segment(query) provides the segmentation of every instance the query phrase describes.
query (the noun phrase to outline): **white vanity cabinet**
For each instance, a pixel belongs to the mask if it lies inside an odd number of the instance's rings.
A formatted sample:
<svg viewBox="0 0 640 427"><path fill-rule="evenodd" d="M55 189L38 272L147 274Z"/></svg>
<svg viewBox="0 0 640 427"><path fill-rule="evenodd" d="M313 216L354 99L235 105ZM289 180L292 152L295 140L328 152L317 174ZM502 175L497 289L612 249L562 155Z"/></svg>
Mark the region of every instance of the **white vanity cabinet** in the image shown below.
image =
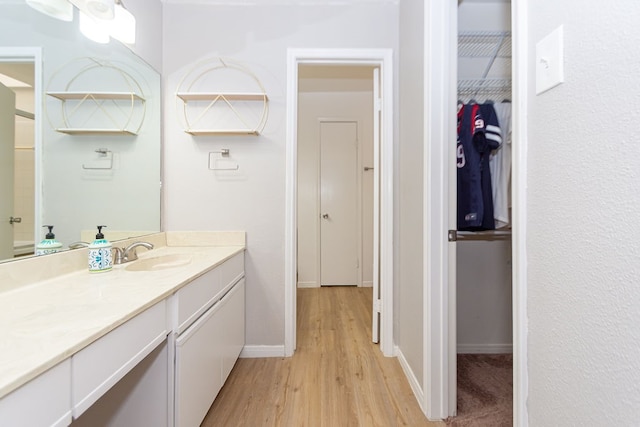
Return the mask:
<svg viewBox="0 0 640 427"><path fill-rule="evenodd" d="M174 407L175 425L181 427L198 426L206 414L234 365L244 345L245 333L245 311L244 254L240 253L178 291L175 297L176 317L175 335L175 403Z"/></svg>
<svg viewBox="0 0 640 427"><path fill-rule="evenodd" d="M169 326L166 301L163 300L137 315L0 400L0 426L51 426L140 425L133 422L141 416L146 422L153 419L159 421L149 425L160 426L167 425L168 391L167 387L168 359L166 345ZM153 418L154 413L164 414ZM134 370L135 375L127 376Z"/></svg>
<svg viewBox="0 0 640 427"><path fill-rule="evenodd" d="M40 300L41 286L27 286L19 292L0 293L0 303L21 307L34 301L39 304L35 312L50 316L35 322L33 314L15 318L12 312L0 312L0 319L8 325L1 340L6 341L4 356L0 354L0 426L22 427L149 426L157 427L198 426L206 414L244 347L245 323L244 246L195 247L174 249L176 253L193 253L193 261L166 274L129 272L125 267L115 269L110 275L88 276L84 271L47 281L46 300ZM46 308L62 305L73 309L69 313ZM61 315L61 325L56 324Z"/></svg>
<svg viewBox="0 0 640 427"><path fill-rule="evenodd" d="M47 371L6 396L0 399L0 426L24 427L39 426L67 426L71 421L71 383L70 376L71 364L69 358Z"/></svg>

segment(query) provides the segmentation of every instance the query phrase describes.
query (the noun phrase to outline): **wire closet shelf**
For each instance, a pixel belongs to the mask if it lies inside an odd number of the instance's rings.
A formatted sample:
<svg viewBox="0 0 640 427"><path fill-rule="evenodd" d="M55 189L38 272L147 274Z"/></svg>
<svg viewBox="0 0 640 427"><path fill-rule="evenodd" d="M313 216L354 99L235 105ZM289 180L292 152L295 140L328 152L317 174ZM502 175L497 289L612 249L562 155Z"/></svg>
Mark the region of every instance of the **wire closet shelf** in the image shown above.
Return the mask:
<svg viewBox="0 0 640 427"><path fill-rule="evenodd" d="M484 100L494 100L499 101L511 99L511 78L491 77L489 76L498 59L501 63L501 67L511 69L511 33L507 31L500 32L492 31L481 31L479 32L461 32L458 36L458 57L484 59L486 64L480 78L458 80L458 98L464 102Z"/></svg>

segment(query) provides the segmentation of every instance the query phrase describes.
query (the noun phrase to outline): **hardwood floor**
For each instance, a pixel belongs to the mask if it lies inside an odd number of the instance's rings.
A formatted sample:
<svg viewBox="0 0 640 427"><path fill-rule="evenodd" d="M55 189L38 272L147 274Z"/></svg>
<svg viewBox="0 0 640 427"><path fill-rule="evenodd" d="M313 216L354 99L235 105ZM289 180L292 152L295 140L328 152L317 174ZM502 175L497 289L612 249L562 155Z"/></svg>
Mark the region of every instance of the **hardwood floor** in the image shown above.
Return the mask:
<svg viewBox="0 0 640 427"><path fill-rule="evenodd" d="M440 426L445 424L428 422L421 411L397 359L384 357L377 346L371 342L371 288L333 287L298 289L297 350L292 358L239 359L237 363L201 425L206 427L221 426L347 427Z"/></svg>

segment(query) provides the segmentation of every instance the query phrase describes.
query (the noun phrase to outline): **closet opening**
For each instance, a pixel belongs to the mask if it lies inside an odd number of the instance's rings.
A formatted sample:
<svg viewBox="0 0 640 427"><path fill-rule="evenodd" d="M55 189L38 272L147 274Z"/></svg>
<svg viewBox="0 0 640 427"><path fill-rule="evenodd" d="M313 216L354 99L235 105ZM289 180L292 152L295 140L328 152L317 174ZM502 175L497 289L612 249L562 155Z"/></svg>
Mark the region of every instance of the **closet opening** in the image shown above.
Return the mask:
<svg viewBox="0 0 640 427"><path fill-rule="evenodd" d="M452 420L471 423L480 419L488 425L510 425L513 418L513 350L511 214L511 104L512 97L511 68L511 7L509 2L470 2L464 0L458 3L458 59L456 169L455 196L457 207L457 228L450 233L450 240L456 241L455 256L456 322L457 350L457 414Z"/></svg>

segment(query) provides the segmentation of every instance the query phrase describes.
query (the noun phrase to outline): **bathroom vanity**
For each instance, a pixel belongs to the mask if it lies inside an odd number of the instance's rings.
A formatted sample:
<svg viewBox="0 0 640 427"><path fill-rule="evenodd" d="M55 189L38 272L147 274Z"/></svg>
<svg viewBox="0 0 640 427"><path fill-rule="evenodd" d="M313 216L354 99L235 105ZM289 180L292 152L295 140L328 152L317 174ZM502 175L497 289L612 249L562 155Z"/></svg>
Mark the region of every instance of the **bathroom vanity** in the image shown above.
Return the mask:
<svg viewBox="0 0 640 427"><path fill-rule="evenodd" d="M189 233L167 232L141 238L154 244L154 250L141 252L138 260L115 266L111 272L91 274L86 270L86 249L0 265L0 321L3 326L0 336L0 425L23 426L145 425L162 426L196 426L200 424L235 363L244 345L244 254L245 244L244 233ZM51 277L37 277L35 269L48 272Z"/></svg>

